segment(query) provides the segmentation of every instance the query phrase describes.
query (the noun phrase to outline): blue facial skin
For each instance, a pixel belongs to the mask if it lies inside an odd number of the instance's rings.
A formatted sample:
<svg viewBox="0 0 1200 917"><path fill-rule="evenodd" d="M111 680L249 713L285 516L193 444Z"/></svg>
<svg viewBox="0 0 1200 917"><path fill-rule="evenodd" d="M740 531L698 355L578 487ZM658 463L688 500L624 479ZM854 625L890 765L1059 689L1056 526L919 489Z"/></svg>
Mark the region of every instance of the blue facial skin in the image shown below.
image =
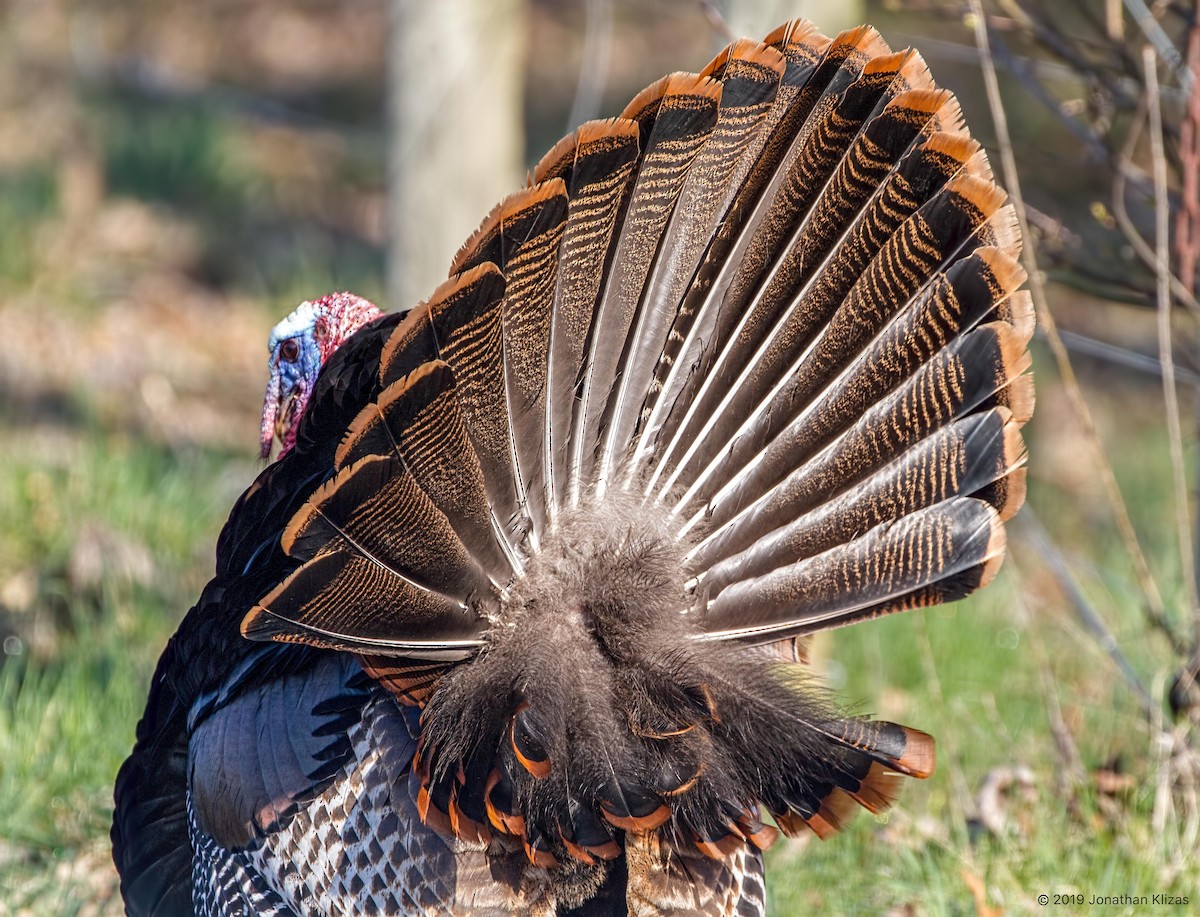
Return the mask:
<svg viewBox="0 0 1200 917"><path fill-rule="evenodd" d="M320 315L319 306L306 301L274 327L268 339L270 377L264 401L262 424L262 453L264 458L269 457L274 438L278 434L285 452L293 444L292 428L306 402L321 368L321 349L316 337L316 328Z"/></svg>

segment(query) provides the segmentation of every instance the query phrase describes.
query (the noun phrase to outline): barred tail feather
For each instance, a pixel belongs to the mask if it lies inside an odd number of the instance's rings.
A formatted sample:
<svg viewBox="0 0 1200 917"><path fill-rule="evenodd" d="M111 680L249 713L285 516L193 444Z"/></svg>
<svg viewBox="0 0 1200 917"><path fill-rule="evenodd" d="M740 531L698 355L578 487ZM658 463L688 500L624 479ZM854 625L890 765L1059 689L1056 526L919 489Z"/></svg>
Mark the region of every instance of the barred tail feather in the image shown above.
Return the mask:
<svg viewBox="0 0 1200 917"><path fill-rule="evenodd" d="M243 618L246 636L347 650L399 700L424 706L416 770L421 818L474 843L507 834L534 866L550 869L571 858L595 868L656 836L681 855L724 862L771 842L775 829L833 834L857 806L880 812L896 798L898 775L925 777L934 769L933 739L915 729L848 715L805 677L794 637L965 596L993 578L1005 552L1004 526L1024 500L1026 454L1020 431L1034 409L1027 346L1034 330L1013 215L952 94L937 87L919 54L892 51L866 26L829 39L796 21L760 41L735 41L698 74L671 74L640 93L616 119L588 123L554 147L533 169L529 186L498 205L454 259L450 279L397 326L381 348L377 384L337 438L334 463L290 519L280 543L292 568Z"/></svg>

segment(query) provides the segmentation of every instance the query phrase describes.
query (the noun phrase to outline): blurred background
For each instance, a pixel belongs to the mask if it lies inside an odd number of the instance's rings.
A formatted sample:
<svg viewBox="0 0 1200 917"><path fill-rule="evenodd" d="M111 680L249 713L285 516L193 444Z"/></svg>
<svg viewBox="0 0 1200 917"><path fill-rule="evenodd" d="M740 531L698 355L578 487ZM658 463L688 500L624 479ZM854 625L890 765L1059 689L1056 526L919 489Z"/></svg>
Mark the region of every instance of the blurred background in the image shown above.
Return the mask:
<svg viewBox="0 0 1200 917"><path fill-rule="evenodd" d="M1007 188L1022 191L1040 325L1035 354L1039 407L1030 428L1029 504L1010 530L1010 556L997 583L970 602L863 625L822 639L815 662L824 679L859 708L936 734L940 769L883 818L862 813L838 840L783 841L772 851L768 882L774 913L1017 915L1039 911L1038 894L1147 896L1104 914L1188 912L1152 902L1155 894L1200 899L1194 856L1200 834L1194 506L1197 423L1196 259L1200 254L1200 32L1193 3L1092 0L970 2L605 0L208 0L2 0L0 20L0 914L120 914L108 843L112 778L131 745L157 654L211 573L216 534L235 498L254 476L268 329L301 300L351 288L389 309L409 309L443 278L457 246L551 144L581 120L616 114L638 90L669 70L698 70L735 34L762 35L790 16L812 17L827 34L870 20L894 48L918 46L940 84L953 90Z"/></svg>

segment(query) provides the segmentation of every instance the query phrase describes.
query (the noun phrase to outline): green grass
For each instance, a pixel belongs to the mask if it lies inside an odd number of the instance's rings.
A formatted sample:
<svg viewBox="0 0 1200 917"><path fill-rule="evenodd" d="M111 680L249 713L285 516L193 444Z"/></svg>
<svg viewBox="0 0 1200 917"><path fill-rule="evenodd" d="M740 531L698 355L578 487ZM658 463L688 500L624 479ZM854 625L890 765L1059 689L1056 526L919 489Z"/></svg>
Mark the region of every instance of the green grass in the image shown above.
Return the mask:
<svg viewBox="0 0 1200 917"><path fill-rule="evenodd" d="M816 657L843 699L859 708L930 731L939 739L939 770L928 781L908 781L898 807L886 816L858 815L845 833L832 841L783 842L770 854L770 893L775 915L811 912L879 914L911 906L918 915L968 915L978 913L969 882L981 880L988 904L1008 913L1036 913L1038 893L1197 895L1194 880L1185 875L1169 883L1161 874L1162 854L1149 828L1152 799L1148 736L1127 690L1066 614L1031 592L1035 561L1019 542L1009 565L989 591L962 604L874 622L822 638ZM112 892L112 872L105 859L113 775L130 746L156 656L211 568L214 537L235 493L253 473L252 462L202 450L180 452L90 427L85 414L71 430L60 460L47 461L39 431L0 430L0 582L34 569L38 596L29 614L47 617L54 639L6 658L0 671L0 883L7 905L36 914L85 914ZM1059 701L1089 770L1120 754L1138 781L1134 791L1117 801L1118 816L1105 815L1085 788L1069 807L1057 781L1062 767L1051 740L1041 662L1048 659ZM129 582L111 572L82 590L70 580L71 557L83 529L98 523L150 551L155 572L148 582ZM996 838L968 824L980 784L990 769L1025 764L1036 776L1031 796L1009 799L1010 833ZM1085 586L1106 613L1120 613L1118 596L1085 577ZM1143 456L1128 460L1145 472L1163 462L1151 434ZM1138 493L1143 515L1169 498L1161 488ZM1060 496L1035 484L1032 502L1045 514ZM1152 665L1154 642L1143 638L1127 650ZM1117 908L1104 913L1156 913L1155 908ZM1133 632L1137 612L1126 607L1124 627ZM1054 913L1083 913L1085 908L1061 907Z"/></svg>
<svg viewBox="0 0 1200 917"><path fill-rule="evenodd" d="M1164 845L1150 828L1155 770L1148 731L1128 688L1071 616L1017 525L1007 567L988 591L957 605L884 619L820 638L814 657L835 690L852 707L932 732L938 738L939 771L927 781L907 781L898 807L880 818L862 812L835 840L783 841L770 853L769 888L774 913L972 915L979 904L1013 914L1047 912L1035 903L1038 894L1200 896L1192 874L1166 875ZM94 419L86 395L68 395L53 420L31 425L0 411L0 642L21 651L0 659L0 913L92 915L117 909L107 843L113 777L130 746L157 654L211 571L216 534L234 498L255 472L249 453L235 456L194 447L171 449L128 432L111 432ZM1085 593L1105 617L1150 687L1158 691L1170 665L1162 643L1143 629L1130 568L1102 505L1084 502L1058 479L1033 475L1029 502L1066 552ZM1106 416L1127 418L1111 452L1154 567L1165 585L1179 580L1169 541L1169 466L1161 430L1146 394L1098 404ZM1074 794L1064 790L1048 712L1050 699L1057 701L1088 773L1118 759L1135 781L1129 793L1102 804L1086 781ZM996 838L973 822L979 788L990 770L1021 765L1033 771L1034 785L1006 801L1010 830ZM73 561L95 531L150 556L150 570L130 578L114 562L83 583ZM1062 431L1034 424L1030 442L1037 470L1039 445ZM26 583L26 608L7 607L13 581ZM1055 417L1056 388L1041 380L1046 417ZM1169 913L1171 909L1106 907L1104 914ZM1086 913L1087 907L1061 906L1049 913Z"/></svg>
<svg viewBox="0 0 1200 917"><path fill-rule="evenodd" d="M1170 884L1160 877L1162 854L1149 832L1150 789L1138 789L1121 801L1123 822L1108 822L1085 787L1071 808L1057 784L1063 768L1052 743L1045 696L1030 641L1041 641L1052 664L1061 703L1084 724L1076 736L1086 768L1098 767L1119 751L1144 779L1149 741L1127 693L1087 646L1073 645L1074 632L1054 624L1017 622L1016 576L1004 575L984 594L953 607L873 623L837 634L831 642L850 683L841 693L864 699L864 707L934 733L939 741L939 768L927 782L908 781L898 807L882 817L860 814L846 833L833 840L785 843L772 853L768 875L775 915L820 911L879 915L912 904L917 914L974 914L977 910L965 874L982 880L989 904L1009 913L1037 913L1036 895L1068 892L1103 895L1173 893L1197 899L1194 879L1185 876ZM974 796L990 769L1016 765L1032 767L1036 782L1029 798L1011 798L1006 809L1012 831L999 839L965 820L974 813ZM880 710L877 698L901 696L902 713ZM1154 909L1115 909L1104 913L1152 913ZM1056 913L1083 913L1087 909L1066 907Z"/></svg>
<svg viewBox="0 0 1200 917"><path fill-rule="evenodd" d="M4 242L0 247L0 288L7 290L19 290L29 285L35 273L35 248L37 241L35 229L38 221L51 215L57 206L56 191L51 171L44 167L35 167L0 174L0 229Z"/></svg>
<svg viewBox="0 0 1200 917"><path fill-rule="evenodd" d="M113 889L106 839L112 811L111 790L117 768L130 749L155 659L211 568L216 532L233 496L229 486L229 457L197 451L179 455L154 445L83 428L60 462L47 461L33 433L0 425L0 585L22 577L34 581L35 596L26 610L0 609L9 654L0 656L0 890L0 914L27 908L34 914L77 914ZM72 582L71 559L83 532L101 525L124 543L143 546L154 560L147 582L131 582L116 570L104 570L98 581ZM239 478L248 477L254 466L248 461L239 466Z"/></svg>

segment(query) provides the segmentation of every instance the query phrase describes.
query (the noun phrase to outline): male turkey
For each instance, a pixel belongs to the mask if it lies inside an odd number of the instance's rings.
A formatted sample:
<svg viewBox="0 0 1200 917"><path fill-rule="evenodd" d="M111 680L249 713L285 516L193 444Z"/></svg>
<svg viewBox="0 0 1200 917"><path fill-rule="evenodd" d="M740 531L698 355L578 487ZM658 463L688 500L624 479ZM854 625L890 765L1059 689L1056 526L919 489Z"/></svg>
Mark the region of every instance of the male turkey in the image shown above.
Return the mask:
<svg viewBox="0 0 1200 917"><path fill-rule="evenodd" d="M1003 523L1023 502L1025 453L1019 431L1034 405L1026 347L1033 329L1014 220L950 93L936 88L916 52L892 52L865 26L829 39L794 21L759 42L735 41L699 74L673 74L645 89L617 118L585 124L540 160L527 187L501 203L457 254L445 284L408 315L385 315L347 293L304 304L274 330L263 429L264 456L278 434L284 449L237 502L218 544L216 573L162 655L133 752L117 778L113 845L129 913L760 914L764 908L761 850L781 831L832 834L857 804L878 812L894 799L900 774L924 777L933 771L933 739L908 727L844 715L804 674L802 637L827 628L963 597L992 578L1005 552Z"/></svg>

